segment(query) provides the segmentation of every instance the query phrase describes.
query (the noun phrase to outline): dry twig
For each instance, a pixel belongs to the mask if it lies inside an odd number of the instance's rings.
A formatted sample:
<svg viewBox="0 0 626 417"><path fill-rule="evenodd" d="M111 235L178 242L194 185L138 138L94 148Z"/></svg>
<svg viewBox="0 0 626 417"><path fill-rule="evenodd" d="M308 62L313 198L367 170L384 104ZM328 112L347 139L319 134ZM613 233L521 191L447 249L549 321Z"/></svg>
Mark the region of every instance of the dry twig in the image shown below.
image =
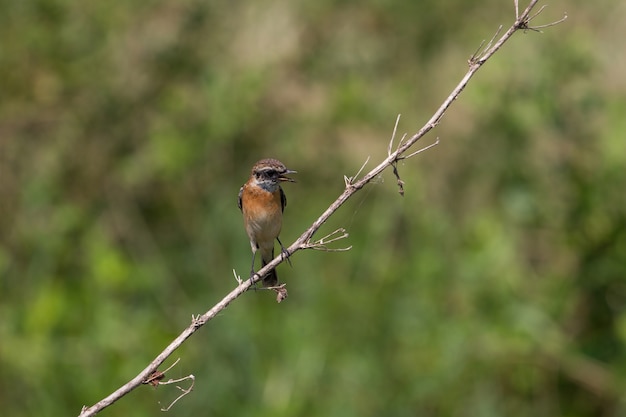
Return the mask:
<svg viewBox="0 0 626 417"><path fill-rule="evenodd" d="M159 382L159 385L167 385L184 381L191 380L191 384L186 388L176 385L176 388L180 390L181 394L172 401L167 407L161 408L161 411L169 411L174 404L183 397L190 393L192 391L195 384L195 375L191 374L185 377L177 379L171 379L167 381L163 382Z"/></svg>
<svg viewBox="0 0 626 417"><path fill-rule="evenodd" d="M514 0L516 17L515 22L500 38L501 26L485 47L483 43L468 61L469 69L462 79L422 128L408 139L404 135L393 152L391 151L399 118L397 121L386 158L370 171L357 180L369 160L365 163L354 177L344 177L345 189L340 195L286 251L291 255L303 249L331 250L326 245L348 236L344 229L340 229L316 241L312 241L313 236L332 214L353 195L379 175L388 167L392 167L396 176L401 195L403 191L403 183L398 174L396 165L398 161L411 157L437 144L438 140L433 144L405 156L406 151L432 129L439 124L446 111L457 98L480 67L499 50L506 41L518 30L529 30L538 31L538 29L555 25L564 21L568 15L557 21L544 25L530 26L530 22L542 12L544 7L531 16L531 12L539 0L531 0L524 11L519 11L518 0ZM161 380L162 376L158 373L158 367L188 338L200 327L213 318L285 259L282 253L248 279L243 281L233 270L238 286L204 314L192 317L192 323L177 337L143 370L134 378L105 398L93 405L82 409L80 417L93 416L142 384ZM275 289L277 293L277 301L282 301L282 296L287 294L284 284ZM192 390L193 382L190 388L185 389L178 387L184 393L173 402L170 406ZM194 379L192 374L185 379ZM348 248L334 250L348 250Z"/></svg>

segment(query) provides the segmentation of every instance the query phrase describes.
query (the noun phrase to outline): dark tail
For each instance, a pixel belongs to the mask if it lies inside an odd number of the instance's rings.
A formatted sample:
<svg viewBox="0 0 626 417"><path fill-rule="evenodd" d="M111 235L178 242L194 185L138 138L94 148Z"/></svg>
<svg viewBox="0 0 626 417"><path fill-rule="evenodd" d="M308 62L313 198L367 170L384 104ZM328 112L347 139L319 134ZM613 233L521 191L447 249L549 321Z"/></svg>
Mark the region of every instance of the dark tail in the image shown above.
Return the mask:
<svg viewBox="0 0 626 417"><path fill-rule="evenodd" d="M273 269L263 277L263 287L274 287L278 285L278 276L276 273L276 269ZM272 249L272 252L268 259L264 259L261 255L261 264L264 266L271 262L274 257L274 249Z"/></svg>
<svg viewBox="0 0 626 417"><path fill-rule="evenodd" d="M277 274L275 270L271 270L263 279L263 286L266 287L274 287L278 285L278 279Z"/></svg>

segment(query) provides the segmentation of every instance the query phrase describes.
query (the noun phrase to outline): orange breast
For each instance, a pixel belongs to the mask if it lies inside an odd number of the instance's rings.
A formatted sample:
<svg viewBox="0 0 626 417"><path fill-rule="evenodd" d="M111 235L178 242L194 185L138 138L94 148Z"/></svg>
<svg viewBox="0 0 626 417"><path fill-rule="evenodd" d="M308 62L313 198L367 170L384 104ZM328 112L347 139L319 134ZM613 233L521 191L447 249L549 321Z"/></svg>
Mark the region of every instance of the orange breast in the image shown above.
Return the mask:
<svg viewBox="0 0 626 417"><path fill-rule="evenodd" d="M279 190L272 193L256 186L249 186L245 184L242 194L242 210L246 225L246 230L250 240L255 242L260 248L273 248L274 241L279 235L282 225L282 211L280 194Z"/></svg>

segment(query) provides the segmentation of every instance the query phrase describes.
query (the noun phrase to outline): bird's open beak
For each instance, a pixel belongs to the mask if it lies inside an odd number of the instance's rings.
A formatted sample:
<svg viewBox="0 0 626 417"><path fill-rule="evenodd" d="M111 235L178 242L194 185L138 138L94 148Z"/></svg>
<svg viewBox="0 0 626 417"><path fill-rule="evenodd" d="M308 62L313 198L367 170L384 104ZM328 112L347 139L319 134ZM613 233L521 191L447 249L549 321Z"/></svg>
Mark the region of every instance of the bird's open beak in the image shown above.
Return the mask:
<svg viewBox="0 0 626 417"><path fill-rule="evenodd" d="M285 175L298 173L296 172L298 171L291 170L287 170L283 173L278 176L279 181L295 182L297 182L293 179L285 176Z"/></svg>

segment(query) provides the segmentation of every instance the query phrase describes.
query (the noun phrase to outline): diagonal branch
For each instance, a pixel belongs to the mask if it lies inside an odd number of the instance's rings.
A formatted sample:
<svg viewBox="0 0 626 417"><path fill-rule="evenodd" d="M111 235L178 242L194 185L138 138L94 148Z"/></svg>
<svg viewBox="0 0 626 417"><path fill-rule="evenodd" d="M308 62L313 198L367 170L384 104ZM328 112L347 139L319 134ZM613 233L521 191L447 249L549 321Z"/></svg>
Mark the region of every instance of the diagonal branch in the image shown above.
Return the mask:
<svg viewBox="0 0 626 417"><path fill-rule="evenodd" d="M468 71L458 84L422 128L406 140L401 140L395 151L391 152L391 144L386 158L360 179L356 179L363 167L354 178L346 178L344 191L339 196L286 251L289 256L300 250L313 248L324 249L327 243L348 236L341 229L317 241L312 241L312 237L331 216L340 207L351 197L380 174L388 167L394 167L399 160L405 159L417 153L404 155L414 144L439 124L445 113L465 88L472 77L488 59L492 57L517 30L534 30L560 23L567 17L547 25L531 27L528 23L541 12L530 15L539 0L531 0L524 11L519 12L518 0L514 0L516 15L516 19L509 29L499 38L500 28L486 46L481 45L476 53L470 58ZM131 380L111 394L90 407L84 407L79 417L92 416L115 402L142 384L149 383L164 361L188 338L199 328L213 318L266 274L288 258L280 254L249 279L238 280L239 285L204 314L192 317L191 324L177 337L143 370Z"/></svg>

